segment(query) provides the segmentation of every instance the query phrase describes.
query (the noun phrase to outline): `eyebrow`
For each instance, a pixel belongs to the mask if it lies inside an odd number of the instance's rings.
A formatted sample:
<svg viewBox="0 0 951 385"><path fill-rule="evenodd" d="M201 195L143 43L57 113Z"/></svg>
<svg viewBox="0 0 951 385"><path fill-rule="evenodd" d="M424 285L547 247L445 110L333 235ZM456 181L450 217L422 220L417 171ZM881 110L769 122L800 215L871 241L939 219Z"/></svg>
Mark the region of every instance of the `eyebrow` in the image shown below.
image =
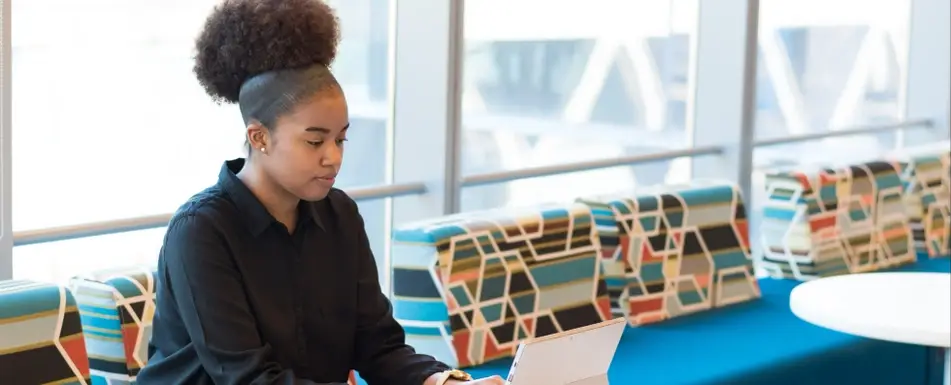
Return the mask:
<svg viewBox="0 0 951 385"><path fill-rule="evenodd" d="M317 132L325 134L330 134L331 130L326 128L320 127L309 127L305 129L305 131L310 132ZM341 130L341 131L345 131L350 127L350 123L347 123Z"/></svg>

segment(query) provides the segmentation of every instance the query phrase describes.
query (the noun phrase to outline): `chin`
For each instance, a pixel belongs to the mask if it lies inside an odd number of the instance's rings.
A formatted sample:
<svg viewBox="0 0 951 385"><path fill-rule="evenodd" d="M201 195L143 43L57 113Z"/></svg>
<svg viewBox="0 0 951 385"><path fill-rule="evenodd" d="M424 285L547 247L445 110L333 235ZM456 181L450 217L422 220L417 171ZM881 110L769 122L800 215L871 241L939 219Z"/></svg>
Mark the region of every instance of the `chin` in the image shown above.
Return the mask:
<svg viewBox="0 0 951 385"><path fill-rule="evenodd" d="M299 195L299 199L306 201L311 201L311 202L323 200L329 194L330 190L322 188L320 189L311 189L303 194Z"/></svg>

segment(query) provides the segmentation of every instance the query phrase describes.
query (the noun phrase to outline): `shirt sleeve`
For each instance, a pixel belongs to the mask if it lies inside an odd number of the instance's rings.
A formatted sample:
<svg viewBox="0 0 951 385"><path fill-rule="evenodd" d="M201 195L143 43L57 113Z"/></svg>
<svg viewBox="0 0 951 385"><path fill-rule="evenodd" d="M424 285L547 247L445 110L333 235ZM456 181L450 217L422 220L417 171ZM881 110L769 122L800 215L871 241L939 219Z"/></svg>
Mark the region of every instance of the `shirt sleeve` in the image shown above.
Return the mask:
<svg viewBox="0 0 951 385"><path fill-rule="evenodd" d="M316 383L296 378L292 370L283 368L271 359L271 348L261 338L257 330L255 317L250 309L239 272L236 267L224 238L213 222L197 213L178 215L170 224L162 254L162 260L166 267L168 284L175 302L202 366L215 383L220 385L239 384L261 384L308 385Z"/></svg>
<svg viewBox="0 0 951 385"><path fill-rule="evenodd" d="M359 234L358 309L355 352L357 356L355 368L370 385L388 384L399 385L422 385L426 378L434 374L450 369L447 365L430 356L418 353L410 346L405 343L405 334L403 328L393 317L391 304L381 290L376 263L371 250L364 226L364 222L357 210L355 203L347 196L353 207L352 212L360 228L350 230Z"/></svg>

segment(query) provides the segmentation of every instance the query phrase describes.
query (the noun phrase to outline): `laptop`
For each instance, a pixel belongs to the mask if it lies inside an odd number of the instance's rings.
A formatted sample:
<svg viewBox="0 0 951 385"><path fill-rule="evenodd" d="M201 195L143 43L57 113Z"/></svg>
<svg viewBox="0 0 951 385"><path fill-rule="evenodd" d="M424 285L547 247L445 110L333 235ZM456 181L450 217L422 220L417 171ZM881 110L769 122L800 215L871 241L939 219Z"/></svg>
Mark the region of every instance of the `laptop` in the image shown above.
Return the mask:
<svg viewBox="0 0 951 385"><path fill-rule="evenodd" d="M607 372L627 323L625 318L617 318L596 324L534 339L520 344L512 364L507 380L510 385L608 385Z"/></svg>

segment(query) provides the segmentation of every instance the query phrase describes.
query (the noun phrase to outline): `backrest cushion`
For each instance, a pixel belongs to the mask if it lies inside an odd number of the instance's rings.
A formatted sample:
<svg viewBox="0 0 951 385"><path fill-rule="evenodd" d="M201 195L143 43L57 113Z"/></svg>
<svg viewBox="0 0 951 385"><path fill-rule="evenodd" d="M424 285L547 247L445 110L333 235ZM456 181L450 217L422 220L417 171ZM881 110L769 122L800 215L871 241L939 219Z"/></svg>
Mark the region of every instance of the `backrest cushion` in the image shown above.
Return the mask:
<svg viewBox="0 0 951 385"><path fill-rule="evenodd" d="M615 314L627 318L632 325L642 325L712 308L759 298L760 294L750 255L746 211L740 192L731 184L710 181L684 186L662 186L640 190L635 195L586 198L580 200L591 207L600 229L605 278Z"/></svg>
<svg viewBox="0 0 951 385"><path fill-rule="evenodd" d="M90 374L86 347L75 300L70 292L61 286L24 280L0 281L0 384L87 384Z"/></svg>
<svg viewBox="0 0 951 385"><path fill-rule="evenodd" d="M901 158L900 163L903 168L902 178L905 182L905 190L906 202L917 253L918 255L930 258L947 257L951 254L951 150L944 148L943 150L912 154Z"/></svg>
<svg viewBox="0 0 951 385"><path fill-rule="evenodd" d="M763 225L760 232L764 252L759 265L773 277L803 280L841 274L866 272L913 262L916 258L904 197L904 183L900 176L901 167L897 162L876 161L833 169L776 171L766 172L767 201L764 206Z"/></svg>
<svg viewBox="0 0 951 385"><path fill-rule="evenodd" d="M394 314L406 329L408 342L419 350L458 367L475 365L494 359L513 355L519 343L524 340L601 322L611 317L605 284L600 276L599 241L590 211L581 203L463 214L403 226L394 232L392 279Z"/></svg>
<svg viewBox="0 0 951 385"><path fill-rule="evenodd" d="M136 375L148 361L148 345L151 337L152 321L155 309L155 271L149 267L133 267L102 271L74 278L72 285L78 301L87 343L91 358L91 369L93 378L111 383L134 383Z"/></svg>

